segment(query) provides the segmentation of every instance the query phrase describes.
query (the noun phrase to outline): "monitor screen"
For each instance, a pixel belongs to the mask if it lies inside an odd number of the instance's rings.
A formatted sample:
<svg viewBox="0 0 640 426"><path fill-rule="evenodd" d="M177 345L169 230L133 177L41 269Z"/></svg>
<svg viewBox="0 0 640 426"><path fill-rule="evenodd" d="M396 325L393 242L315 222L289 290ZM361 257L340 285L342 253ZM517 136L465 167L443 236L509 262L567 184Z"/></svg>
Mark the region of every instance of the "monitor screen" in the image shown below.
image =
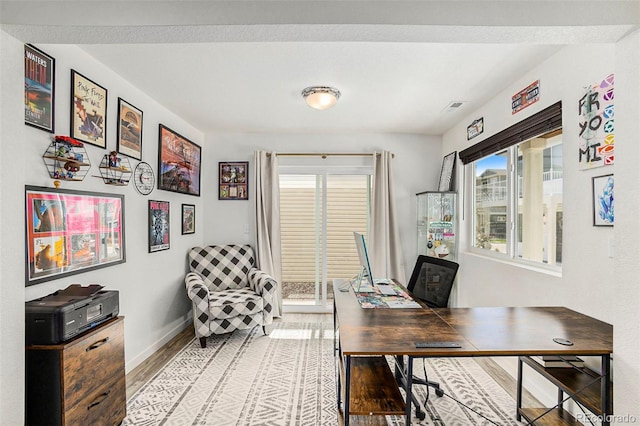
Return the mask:
<svg viewBox="0 0 640 426"><path fill-rule="evenodd" d="M357 250L361 266L364 273L364 278L368 279L370 284L374 284L373 275L371 269L364 235L357 232L353 232Z"/></svg>

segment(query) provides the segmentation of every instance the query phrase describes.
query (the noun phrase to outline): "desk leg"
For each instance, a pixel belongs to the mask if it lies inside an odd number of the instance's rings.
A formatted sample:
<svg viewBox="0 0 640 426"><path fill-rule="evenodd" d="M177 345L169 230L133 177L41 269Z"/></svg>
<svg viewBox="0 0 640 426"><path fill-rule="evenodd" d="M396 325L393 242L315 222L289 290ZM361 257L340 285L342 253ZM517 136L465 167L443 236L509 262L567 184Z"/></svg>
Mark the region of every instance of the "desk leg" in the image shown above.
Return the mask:
<svg viewBox="0 0 640 426"><path fill-rule="evenodd" d="M522 397L523 375L523 362L521 357L518 357L517 381L517 397L516 404L517 402L516 413L516 420L521 421L520 409L522 408Z"/></svg>
<svg viewBox="0 0 640 426"><path fill-rule="evenodd" d="M407 373L406 382L406 389L405 387L406 395L406 403L405 414L406 420L405 424L408 426L411 424L411 417L412 389L413 367L413 362L414 358L412 356L408 356L408 359L406 369Z"/></svg>
<svg viewBox="0 0 640 426"><path fill-rule="evenodd" d="M610 356L608 355L602 355L601 376L601 401L602 405L601 410L603 414L602 426L610 426L609 415L614 414L609 412L609 408L611 405L611 395L609 383L610 381L610 367L611 369Z"/></svg>
<svg viewBox="0 0 640 426"><path fill-rule="evenodd" d="M343 402L344 412L344 422L345 426L349 426L349 419L350 415L349 411L350 393L350 376L351 358L350 354L345 357L345 382L344 386L345 392L345 397Z"/></svg>

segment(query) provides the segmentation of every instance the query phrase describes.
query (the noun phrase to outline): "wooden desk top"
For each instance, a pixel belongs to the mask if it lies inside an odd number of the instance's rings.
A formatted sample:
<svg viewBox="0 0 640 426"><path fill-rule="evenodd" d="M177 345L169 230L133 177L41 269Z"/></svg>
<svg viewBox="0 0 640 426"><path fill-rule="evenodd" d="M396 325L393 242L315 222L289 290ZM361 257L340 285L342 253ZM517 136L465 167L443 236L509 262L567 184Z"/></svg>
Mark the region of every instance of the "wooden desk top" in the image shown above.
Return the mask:
<svg viewBox="0 0 640 426"><path fill-rule="evenodd" d="M345 355L365 355L380 354L385 355L440 356L506 356L529 355L601 355L613 353L613 329L611 325L563 307L475 308L403 309L361 308L352 290L345 292L336 291L334 295L342 350ZM452 341L460 344L462 348L446 349L416 349L414 343L420 341ZM573 346L566 346L553 342L555 337L573 340Z"/></svg>

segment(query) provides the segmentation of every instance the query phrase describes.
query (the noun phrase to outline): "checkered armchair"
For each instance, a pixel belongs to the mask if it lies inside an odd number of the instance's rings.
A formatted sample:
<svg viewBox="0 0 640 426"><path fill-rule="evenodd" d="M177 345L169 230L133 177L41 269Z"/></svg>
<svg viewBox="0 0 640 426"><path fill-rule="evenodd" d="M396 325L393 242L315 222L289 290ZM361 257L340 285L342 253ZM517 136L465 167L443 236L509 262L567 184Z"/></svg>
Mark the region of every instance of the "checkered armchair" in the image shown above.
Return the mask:
<svg viewBox="0 0 640 426"><path fill-rule="evenodd" d="M245 329L262 326L264 334L268 334L266 326L273 323L273 307L276 289L276 280L255 267L255 258L253 249L248 245L218 245L203 247L193 247L188 254L190 271L185 278L187 293L192 302L195 334L199 339L202 347L206 347L206 338L212 334L228 333L238 329Z"/></svg>

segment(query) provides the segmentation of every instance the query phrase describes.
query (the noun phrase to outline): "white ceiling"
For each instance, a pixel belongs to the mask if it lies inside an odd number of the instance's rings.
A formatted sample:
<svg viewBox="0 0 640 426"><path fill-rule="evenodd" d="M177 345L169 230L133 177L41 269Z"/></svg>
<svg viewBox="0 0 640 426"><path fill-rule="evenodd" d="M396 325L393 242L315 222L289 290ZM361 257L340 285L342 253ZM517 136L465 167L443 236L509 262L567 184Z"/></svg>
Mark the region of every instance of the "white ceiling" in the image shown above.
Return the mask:
<svg viewBox="0 0 640 426"><path fill-rule="evenodd" d="M98 60L203 132L387 132L441 134L507 86L510 82L569 43L614 42L638 27L640 20L640 1L446 1L207 1L41 1L23 1L1 1L1 28L25 42L77 44ZM300 92L309 85L331 85L343 94L335 107L321 112L306 106ZM445 111L452 101L466 102L455 112ZM121 96L135 105L137 100Z"/></svg>

